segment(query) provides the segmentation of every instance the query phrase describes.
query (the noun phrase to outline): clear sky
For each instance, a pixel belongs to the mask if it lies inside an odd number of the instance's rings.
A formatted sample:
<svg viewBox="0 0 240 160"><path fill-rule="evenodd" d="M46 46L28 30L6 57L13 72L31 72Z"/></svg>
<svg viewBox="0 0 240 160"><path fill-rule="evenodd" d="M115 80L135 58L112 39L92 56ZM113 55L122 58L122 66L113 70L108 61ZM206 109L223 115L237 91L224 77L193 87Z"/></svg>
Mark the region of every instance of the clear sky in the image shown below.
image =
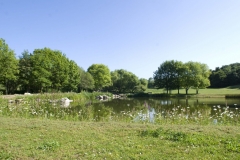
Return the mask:
<svg viewBox="0 0 240 160"><path fill-rule="evenodd" d="M25 49L32 53L34 49L38 49L46 47L55 50L61 50L70 60L74 60L77 64L85 70L93 64L98 63L107 65L111 71L118 69L124 69L133 73L140 78L148 78L153 76L153 72L166 60L176 60L184 62L192 61L204 63L208 65L210 69L233 63L240 62L240 0L130 0L0 0L0 38L4 39L11 49L15 51L18 58Z"/></svg>

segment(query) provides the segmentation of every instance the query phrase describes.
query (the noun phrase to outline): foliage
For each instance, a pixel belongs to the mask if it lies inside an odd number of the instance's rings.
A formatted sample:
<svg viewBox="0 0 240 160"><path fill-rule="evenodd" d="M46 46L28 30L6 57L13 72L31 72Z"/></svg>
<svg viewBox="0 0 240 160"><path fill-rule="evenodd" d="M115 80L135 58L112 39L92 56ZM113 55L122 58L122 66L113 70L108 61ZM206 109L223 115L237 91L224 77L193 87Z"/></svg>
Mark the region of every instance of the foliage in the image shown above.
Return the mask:
<svg viewBox="0 0 240 160"><path fill-rule="evenodd" d="M31 60L31 56L32 56L26 49L19 58L19 73L18 78L19 76L18 83L19 84L22 91L26 92L30 92L30 91L33 86L31 86L32 82L33 82L32 75L32 71L33 65Z"/></svg>
<svg viewBox="0 0 240 160"><path fill-rule="evenodd" d="M186 94L188 94L188 90L192 87L196 87L196 92L198 93L199 88L204 88L209 87L210 83L208 79L210 72L206 64L202 64L198 62L191 62L191 61L184 64L181 62L171 60L173 61L166 61L159 66L161 67L158 67L158 70L154 72L154 83L156 87L161 88L165 88L167 92L167 95L171 90L176 89L178 89L178 94L181 87L185 88Z"/></svg>
<svg viewBox="0 0 240 160"><path fill-rule="evenodd" d="M154 85L158 88L164 88L167 90L167 94L168 94L170 90L178 88L179 89L182 84L184 71L184 67L182 63L178 61L170 60L172 61L166 61L159 66L161 67L158 67L158 70L154 72L154 77L153 75L154 81Z"/></svg>
<svg viewBox="0 0 240 160"><path fill-rule="evenodd" d="M219 68L218 66L215 70L212 71L212 72L209 78L210 78L211 85L210 87L216 88L225 87L229 86L236 85L240 84L240 63L232 63L234 64L225 65Z"/></svg>
<svg viewBox="0 0 240 160"><path fill-rule="evenodd" d="M5 93L8 94L8 92L14 93L15 89L16 89L17 75L19 71L18 68L18 60L16 59L14 51L9 48L5 41L5 40L0 38L0 71L1 69L0 76L0 82L5 88Z"/></svg>
<svg viewBox="0 0 240 160"><path fill-rule="evenodd" d="M111 79L110 71L108 67L106 65L100 64L93 64L87 69L87 73L88 72L93 76L95 88L96 90L100 90L104 87L107 87L111 85L112 84Z"/></svg>
<svg viewBox="0 0 240 160"><path fill-rule="evenodd" d="M118 70L116 70L112 72L111 73L112 84L111 89L112 91L121 93L128 92L133 92L137 89L136 88L140 83L137 76L132 73L122 69ZM141 82L144 84L145 82L146 81Z"/></svg>
<svg viewBox="0 0 240 160"><path fill-rule="evenodd" d="M67 75L67 79L64 86L64 91L72 91L70 92L74 91L76 92L80 83L80 71L79 73L80 68L74 61L70 60L70 62L68 59L68 73L65 73L69 75Z"/></svg>
<svg viewBox="0 0 240 160"><path fill-rule="evenodd" d="M151 76L148 80L148 84L147 88L152 89L155 87L154 84L154 80Z"/></svg>
<svg viewBox="0 0 240 160"><path fill-rule="evenodd" d="M81 90L92 91L94 88L94 81L93 77L89 72L85 72L82 68L79 68L80 76L79 90Z"/></svg>

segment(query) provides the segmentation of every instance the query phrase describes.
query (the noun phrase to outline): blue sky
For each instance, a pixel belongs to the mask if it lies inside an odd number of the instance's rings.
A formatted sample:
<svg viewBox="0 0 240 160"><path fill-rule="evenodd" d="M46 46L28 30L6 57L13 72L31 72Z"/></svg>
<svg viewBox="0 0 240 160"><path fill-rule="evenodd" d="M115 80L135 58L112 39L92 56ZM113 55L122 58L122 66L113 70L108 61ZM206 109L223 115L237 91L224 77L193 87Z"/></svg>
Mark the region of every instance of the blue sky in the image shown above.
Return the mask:
<svg viewBox="0 0 240 160"><path fill-rule="evenodd" d="M111 71L118 69L124 69L133 73L140 78L148 78L153 76L153 72L166 60L176 60L184 62L192 61L204 63L212 69L240 61L240 0L201 0L197 1L193 0L0 0L0 38L4 39L11 49L15 51L18 58L25 49L32 53L34 49L47 47L56 50L62 51L69 59L73 60L81 67L86 70L91 64L99 63L107 65Z"/></svg>

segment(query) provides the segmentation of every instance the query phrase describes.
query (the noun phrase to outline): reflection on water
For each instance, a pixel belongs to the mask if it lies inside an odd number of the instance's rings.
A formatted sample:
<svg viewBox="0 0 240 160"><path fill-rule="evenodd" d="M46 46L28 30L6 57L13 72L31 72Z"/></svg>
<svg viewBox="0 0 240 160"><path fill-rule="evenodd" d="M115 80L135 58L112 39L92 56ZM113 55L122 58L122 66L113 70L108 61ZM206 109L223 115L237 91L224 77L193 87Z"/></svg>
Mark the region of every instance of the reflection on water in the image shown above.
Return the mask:
<svg viewBox="0 0 240 160"><path fill-rule="evenodd" d="M129 114L129 117L133 117L133 121L147 121L153 123L156 119L160 120L165 119L177 120L181 119L194 121L198 121L212 119L213 124L216 124L218 119L221 123L222 121L228 119L234 119L238 122L239 114L239 110L238 108L240 103L239 99L212 98L199 98L181 99L173 98L169 99L159 98L154 99L138 98L133 98L129 99L115 99L110 101L102 102L105 107L111 108L114 113L121 115L124 113L125 115ZM94 104L97 106L98 104Z"/></svg>
<svg viewBox="0 0 240 160"><path fill-rule="evenodd" d="M210 98L191 98L187 99L181 98L169 98L171 99L163 98L128 98L126 99L115 99L107 101L100 101L96 103L84 101L74 101L68 104L70 106L63 107L59 104L54 105L47 100L42 100L40 101L32 99L32 100L17 104L13 103L8 103L5 101L1 101L0 110L0 115L17 117L18 116L29 118L32 117L39 117L53 119L78 120L83 121L113 121L136 122L165 123L187 124L191 122L195 124L210 124L208 123L217 124L221 123L224 124L239 124L240 120L240 99Z"/></svg>
<svg viewBox="0 0 240 160"><path fill-rule="evenodd" d="M169 108L167 109L173 108L177 106L188 107L192 109L193 110L203 108L201 109L211 108L214 106L219 106L232 108L232 109L240 106L240 99L235 99L215 98L191 98L187 99L183 98L172 98L168 99L160 98L131 98L127 99L114 99L110 101L101 102L106 106L107 106L111 108L116 112L120 112L122 111L136 109L140 107L138 106L143 106L146 102L152 107L156 109L160 107L163 108ZM94 104L97 105L99 104Z"/></svg>

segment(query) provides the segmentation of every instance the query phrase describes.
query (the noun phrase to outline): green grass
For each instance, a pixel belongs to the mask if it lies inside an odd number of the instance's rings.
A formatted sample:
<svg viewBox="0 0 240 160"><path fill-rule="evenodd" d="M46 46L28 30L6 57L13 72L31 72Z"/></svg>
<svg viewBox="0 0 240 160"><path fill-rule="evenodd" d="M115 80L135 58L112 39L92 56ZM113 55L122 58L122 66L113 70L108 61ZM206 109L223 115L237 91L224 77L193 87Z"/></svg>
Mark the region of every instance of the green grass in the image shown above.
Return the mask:
<svg viewBox="0 0 240 160"><path fill-rule="evenodd" d="M199 89L198 96L215 96L222 96L234 94L240 94L240 85L235 85L237 86L231 86L224 88L213 88ZM150 93L151 92L153 94L162 94L167 92L162 89L148 89L144 92L146 93ZM196 95L196 89L191 88L188 90L188 94L191 95ZM185 95L185 89L180 89L180 91L179 91L181 95ZM175 95L179 92L177 90L173 90L172 89L171 94Z"/></svg>
<svg viewBox="0 0 240 160"><path fill-rule="evenodd" d="M42 119L28 119L16 118L0 117L0 159L240 159L240 127L232 126L223 126L209 125L205 126L195 125L157 125L149 124L127 123L105 122L76 122Z"/></svg>

